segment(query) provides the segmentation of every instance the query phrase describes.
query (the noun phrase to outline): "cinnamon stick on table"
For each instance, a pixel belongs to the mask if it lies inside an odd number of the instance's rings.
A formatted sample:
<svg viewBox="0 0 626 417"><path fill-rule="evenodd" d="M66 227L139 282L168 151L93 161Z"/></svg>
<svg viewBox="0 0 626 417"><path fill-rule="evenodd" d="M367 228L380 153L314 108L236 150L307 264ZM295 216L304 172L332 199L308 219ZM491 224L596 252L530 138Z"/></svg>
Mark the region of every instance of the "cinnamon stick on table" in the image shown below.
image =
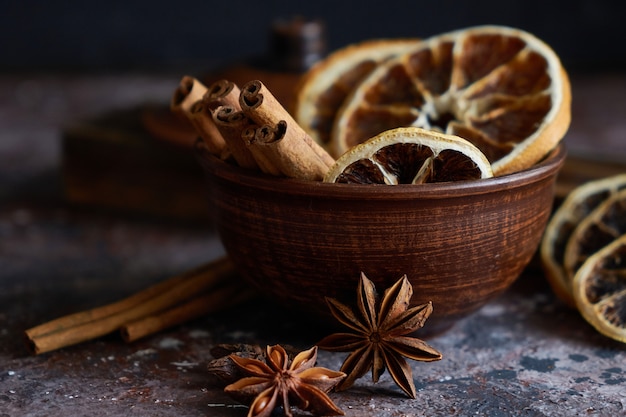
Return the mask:
<svg viewBox="0 0 626 417"><path fill-rule="evenodd" d="M240 286L226 285L193 298L186 303L156 314L147 316L132 322L123 325L120 329L121 335L126 342L132 342L141 338L160 331L166 328L174 326L219 310L224 307L225 301L230 306L236 305L252 297L252 292L249 290L244 290Z"/></svg>
<svg viewBox="0 0 626 417"><path fill-rule="evenodd" d="M280 128L281 132L275 140L271 141L275 151L267 155L273 158L278 155L277 159L270 161L283 168L289 164L298 165L298 169L291 169L287 170L279 168L284 175L292 175L285 171L298 172L299 179L321 180L329 169L336 161L300 127L291 116L271 93L258 79L245 84L241 91L239 101L242 111L259 126L267 126L271 129Z"/></svg>
<svg viewBox="0 0 626 417"><path fill-rule="evenodd" d="M115 331L128 324L150 316L168 314L168 309L177 308L189 317L197 317L200 313L198 303L193 300L198 296L207 295L221 288L227 288L235 294L249 294L238 281L231 261L225 257L208 264L155 285L120 301L86 311L76 313L53 320L25 331L25 336L32 353L39 354L100 337ZM204 305L206 313L231 306L242 299L234 297L211 297L213 303ZM149 332L159 331L174 321L165 319L160 326L149 328ZM139 329L137 333L148 334L145 330ZM193 310L193 315L184 310Z"/></svg>

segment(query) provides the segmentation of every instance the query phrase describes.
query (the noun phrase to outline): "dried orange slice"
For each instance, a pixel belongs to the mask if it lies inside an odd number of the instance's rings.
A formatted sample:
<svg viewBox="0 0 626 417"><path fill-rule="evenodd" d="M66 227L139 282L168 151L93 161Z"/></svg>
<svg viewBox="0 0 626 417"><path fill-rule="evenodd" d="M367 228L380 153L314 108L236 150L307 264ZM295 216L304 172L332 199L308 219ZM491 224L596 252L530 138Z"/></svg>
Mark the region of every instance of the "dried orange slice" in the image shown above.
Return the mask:
<svg viewBox="0 0 626 417"><path fill-rule="evenodd" d="M573 276L569 276L564 265L565 252L567 244L575 228L597 207L611 196L626 188L626 174L590 181L577 187L571 191L554 213L546 227L540 248L540 259L547 279L556 295L570 306L575 307L571 286Z"/></svg>
<svg viewBox="0 0 626 417"><path fill-rule="evenodd" d="M584 318L601 333L618 341L626 343L626 234L612 242L595 253L586 260L576 274L573 281L573 294L577 307Z"/></svg>
<svg viewBox="0 0 626 417"><path fill-rule="evenodd" d="M572 280L578 270L587 259L602 248L626 233L626 190L621 190L606 199L588 215L579 224L574 230L565 248L564 263L564 267L568 275Z"/></svg>
<svg viewBox="0 0 626 417"><path fill-rule="evenodd" d="M304 75L296 88L296 95L293 113L294 118L307 133L320 144L325 145L330 141L330 134L335 117L344 100L357 83L373 70L379 63L391 57L408 51L414 48L419 41L415 39L376 39L346 46L336 51L317 63Z"/></svg>
<svg viewBox="0 0 626 417"><path fill-rule="evenodd" d="M529 33L512 28L496 26L480 26L440 35L421 41L413 51L400 55L381 64L357 85L346 99L335 120L329 149L334 156L340 155L351 147L383 131L400 126L415 126L461 136L473 143L486 155L496 176L525 169L542 159L563 137L569 126L571 115L571 98L570 83L558 57L548 45Z"/></svg>
<svg viewBox="0 0 626 417"><path fill-rule="evenodd" d="M390 129L352 148L338 159L324 178L324 182L392 185L405 184L416 184L465 180L472 180L491 177L492 173L489 162L479 149L469 142L461 138L414 127Z"/></svg>

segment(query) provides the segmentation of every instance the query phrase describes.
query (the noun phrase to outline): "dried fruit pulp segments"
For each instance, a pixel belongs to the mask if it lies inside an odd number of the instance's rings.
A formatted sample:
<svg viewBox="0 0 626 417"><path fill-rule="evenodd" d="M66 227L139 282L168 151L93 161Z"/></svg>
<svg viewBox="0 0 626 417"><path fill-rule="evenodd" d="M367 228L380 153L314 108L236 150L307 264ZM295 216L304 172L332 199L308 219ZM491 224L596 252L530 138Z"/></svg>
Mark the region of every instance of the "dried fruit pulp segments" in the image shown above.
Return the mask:
<svg viewBox="0 0 626 417"><path fill-rule="evenodd" d="M338 159L325 178L325 182L386 184L390 185L403 184L414 184L487 178L492 176L490 165L483 154L469 142L457 137L413 127L392 129L354 147Z"/></svg>
<svg viewBox="0 0 626 417"><path fill-rule="evenodd" d="M588 258L577 272L574 278L573 287L573 294L578 308L585 319L601 333L616 340L626 343L626 235L623 235Z"/></svg>
<svg viewBox="0 0 626 417"><path fill-rule="evenodd" d="M574 301L571 290L574 270L567 271L565 267L565 254L567 245L577 226L595 209L611 196L626 188L626 174L624 174L588 182L578 187L571 192L556 211L548 224L541 244L540 253L546 276L556 294L570 306L575 307ZM585 251L586 255L590 255L589 251Z"/></svg>
<svg viewBox="0 0 626 417"><path fill-rule="evenodd" d="M541 246L541 255L548 279L558 295L581 312L582 316L601 333L616 340L626 342L626 277L622 258L626 253L625 243L626 235L626 175L619 175L589 182L573 190L556 212L547 227Z"/></svg>
<svg viewBox="0 0 626 417"><path fill-rule="evenodd" d="M564 262L566 267L571 277L580 267L585 259L622 235L626 233L626 190L613 195L605 200L588 215L584 219L574 230L567 244L566 248Z"/></svg>
<svg viewBox="0 0 626 417"><path fill-rule="evenodd" d="M412 50L376 63L375 68L355 85L347 87L350 91L334 119L328 150L337 158L354 146L386 130L402 126L416 126L461 136L478 146L491 162L496 175L514 172L531 166L545 156L560 140L569 126L571 97L568 78L557 56L549 47L529 33L506 27L484 26L461 30L432 37L416 44ZM319 114L336 114L326 111L327 102L323 100L314 101L320 106ZM339 96L334 96L335 103L347 93L344 89ZM299 119L304 125L310 121Z"/></svg>
<svg viewBox="0 0 626 417"><path fill-rule="evenodd" d="M297 96L294 111L295 118L310 135L314 139L322 144L328 144L335 117L344 100L353 88L381 62L389 57L412 49L418 41L417 39L377 39L350 45L338 50L319 62L304 75L297 89Z"/></svg>

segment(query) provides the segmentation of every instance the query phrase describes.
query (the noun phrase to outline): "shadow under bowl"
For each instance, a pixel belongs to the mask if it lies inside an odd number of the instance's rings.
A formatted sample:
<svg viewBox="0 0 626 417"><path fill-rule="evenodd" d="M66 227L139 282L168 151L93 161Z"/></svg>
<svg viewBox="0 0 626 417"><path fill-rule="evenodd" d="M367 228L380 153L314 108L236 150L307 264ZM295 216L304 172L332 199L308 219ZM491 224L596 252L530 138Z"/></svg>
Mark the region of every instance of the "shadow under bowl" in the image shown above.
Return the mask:
<svg viewBox="0 0 626 417"><path fill-rule="evenodd" d="M541 162L524 171L490 179L419 185L373 185L333 184L272 177L238 168L209 155L200 155L199 159L206 173L216 229L226 250L242 277L258 291L286 308L301 312L324 325L337 326L330 315L324 297L332 297L350 305L356 303L356 290L361 271L373 281L380 293L406 274L413 287L412 306L431 301L435 310L420 333L425 336L441 332L472 313L507 289L520 275L535 253L552 210L557 173L565 161L566 150L561 144Z"/></svg>

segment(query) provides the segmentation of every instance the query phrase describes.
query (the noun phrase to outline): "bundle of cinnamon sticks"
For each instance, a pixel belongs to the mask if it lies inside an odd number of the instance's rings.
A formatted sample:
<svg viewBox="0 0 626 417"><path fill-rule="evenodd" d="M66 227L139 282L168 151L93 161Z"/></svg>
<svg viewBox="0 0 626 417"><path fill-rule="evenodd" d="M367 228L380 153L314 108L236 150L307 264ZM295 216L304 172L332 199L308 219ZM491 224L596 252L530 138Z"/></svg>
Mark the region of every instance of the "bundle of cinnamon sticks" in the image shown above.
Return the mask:
<svg viewBox="0 0 626 417"><path fill-rule="evenodd" d="M207 87L195 78L186 75L181 81L172 98L171 105L172 111L189 120L203 140L207 151L224 160L230 161L244 168L256 170L273 175L308 180L321 181L328 170L335 162L334 158L329 154L304 131L261 81L257 80L250 81L241 88L227 80L220 80Z"/></svg>
<svg viewBox="0 0 626 417"><path fill-rule="evenodd" d="M172 111L190 122L202 140L204 149L219 158L247 169L274 175L306 180L321 181L335 160L301 128L260 80L250 81L241 88L227 80L220 80L207 87L195 78L185 75L174 93L170 105ZM125 341L130 342L172 326L236 304L250 298L254 293L234 276L233 265L229 259L223 258L181 275L172 278L115 303L65 316L26 330L25 334L28 346L33 353L40 354L100 337L118 330Z"/></svg>
<svg viewBox="0 0 626 417"><path fill-rule="evenodd" d="M89 310L68 315L45 323L25 331L27 344L33 354L40 354L87 341L118 331L126 342L130 342L179 324L225 308L234 306L250 298L253 294L244 285L235 273L232 262L225 257L164 281L119 301Z"/></svg>

